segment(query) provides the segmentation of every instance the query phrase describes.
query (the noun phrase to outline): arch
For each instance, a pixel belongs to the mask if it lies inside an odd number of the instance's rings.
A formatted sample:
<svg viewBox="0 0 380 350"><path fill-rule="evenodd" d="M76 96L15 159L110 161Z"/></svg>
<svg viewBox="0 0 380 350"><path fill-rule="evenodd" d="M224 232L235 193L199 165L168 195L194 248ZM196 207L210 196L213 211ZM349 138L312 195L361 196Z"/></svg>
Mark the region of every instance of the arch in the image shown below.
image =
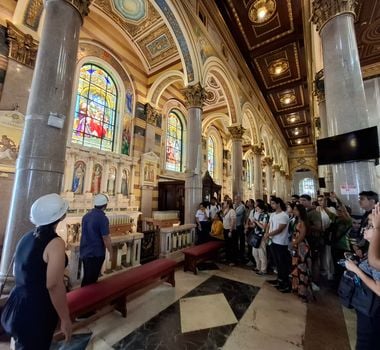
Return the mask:
<svg viewBox="0 0 380 350"><path fill-rule="evenodd" d="M243 117L246 115L250 125L251 131L252 140L251 141L253 145L255 145L259 144L259 140L260 138L258 130L259 130L258 123L257 119L255 117L254 110L255 110L250 102L245 102L242 108L242 113Z"/></svg>
<svg viewBox="0 0 380 350"><path fill-rule="evenodd" d="M272 157L272 152L270 145L271 144L269 138L269 132L267 129L266 125L263 125L261 129L261 133L262 140L264 144L264 150L265 156L270 157Z"/></svg>
<svg viewBox="0 0 380 350"><path fill-rule="evenodd" d="M185 72L184 77L185 87L191 83L197 83L200 79L199 74L201 65L199 57L195 54L197 51L195 41L190 34L193 32L191 24L186 16L187 12L179 3L175 2L180 8L176 9L173 0L155 0L151 2L155 7L162 17L170 31L174 40L176 43L181 60L184 72Z"/></svg>
<svg viewBox="0 0 380 350"><path fill-rule="evenodd" d="M147 102L151 104L153 107L157 107L159 101L162 94L168 86L175 82L180 81L185 85L185 78L183 73L179 71L173 70L165 72L158 77L152 85L148 93L147 98Z"/></svg>
<svg viewBox="0 0 380 350"><path fill-rule="evenodd" d="M208 147L208 140L211 136L212 137L214 142L215 142L215 159L216 159L215 163L214 174L213 178L215 182L221 184L223 179L223 162L220 161L220 159L223 159L223 142L222 138L218 129L212 126L206 130L207 145Z"/></svg>
<svg viewBox="0 0 380 350"><path fill-rule="evenodd" d="M241 117L240 104L238 99L238 95L234 82L233 84L234 79L233 78L225 67L221 60L215 57L209 57L206 61L203 67L203 74L201 84L202 86L206 86L207 78L209 74L212 74L219 82L226 97L227 101L227 107L229 112L230 120L230 124L241 124Z"/></svg>

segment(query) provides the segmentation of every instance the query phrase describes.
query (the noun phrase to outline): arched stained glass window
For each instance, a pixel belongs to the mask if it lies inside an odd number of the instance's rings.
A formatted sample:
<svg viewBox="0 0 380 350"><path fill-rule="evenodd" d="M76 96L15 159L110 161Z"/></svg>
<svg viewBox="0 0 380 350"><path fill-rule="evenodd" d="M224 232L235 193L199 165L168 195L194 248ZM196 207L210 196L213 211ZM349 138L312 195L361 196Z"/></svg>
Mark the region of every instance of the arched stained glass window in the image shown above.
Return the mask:
<svg viewBox="0 0 380 350"><path fill-rule="evenodd" d="M215 143L214 139L210 136L208 139L207 145L208 145L207 151L208 167L208 171L211 177L214 178L215 172Z"/></svg>
<svg viewBox="0 0 380 350"><path fill-rule="evenodd" d="M116 112L118 95L115 83L111 76L104 69L92 64L84 64L81 68L75 108L75 112L72 136L72 142L89 147L93 147L101 150L110 151L114 151L114 143L116 119Z"/></svg>
<svg viewBox="0 0 380 350"><path fill-rule="evenodd" d="M300 181L299 188L299 193L306 194L313 196L315 195L315 184L313 179L311 178L304 178L304 179Z"/></svg>
<svg viewBox="0 0 380 350"><path fill-rule="evenodd" d="M181 121L175 111L171 111L168 116L167 121L166 144L166 169L169 170L178 172L182 171L182 167L183 131L183 127Z"/></svg>

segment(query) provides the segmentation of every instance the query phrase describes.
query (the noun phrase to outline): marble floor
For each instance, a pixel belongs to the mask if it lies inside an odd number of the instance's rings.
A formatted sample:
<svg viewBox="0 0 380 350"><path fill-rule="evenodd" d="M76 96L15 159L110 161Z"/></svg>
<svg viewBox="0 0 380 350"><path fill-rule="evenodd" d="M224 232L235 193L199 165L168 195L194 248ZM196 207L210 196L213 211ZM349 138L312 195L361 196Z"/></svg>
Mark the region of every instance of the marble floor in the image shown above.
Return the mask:
<svg viewBox="0 0 380 350"><path fill-rule="evenodd" d="M76 332L75 339L75 346L62 349L61 344L55 344L51 350L64 349L78 350L145 349L163 349L167 350L194 349L258 350L329 349L349 350L354 348L355 338L347 336L354 334L355 328L354 314L348 310L342 311L338 301L332 296L321 296L321 301L317 301L314 306L305 304L292 294L282 294L266 282L266 278L258 276L248 269L223 265L218 265L218 269L202 270L197 275L179 270L176 273L176 288L166 284L159 284L135 296L128 303L128 315L126 319L121 317L117 312L110 313ZM334 329L325 327L317 317L324 314L327 307L331 311L335 306L336 310L330 316L336 320L330 324ZM324 344L320 339L335 335L339 332L343 340L336 345L330 340ZM0 342L0 350L9 348L9 344ZM308 329L307 323L312 324L312 330Z"/></svg>

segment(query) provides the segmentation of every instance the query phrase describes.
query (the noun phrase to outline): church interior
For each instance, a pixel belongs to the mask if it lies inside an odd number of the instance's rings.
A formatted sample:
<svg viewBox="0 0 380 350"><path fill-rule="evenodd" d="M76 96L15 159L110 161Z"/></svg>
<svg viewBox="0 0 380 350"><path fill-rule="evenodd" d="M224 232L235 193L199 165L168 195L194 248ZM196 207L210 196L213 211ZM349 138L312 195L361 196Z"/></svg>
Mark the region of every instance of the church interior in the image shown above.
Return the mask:
<svg viewBox="0 0 380 350"><path fill-rule="evenodd" d="M380 182L380 166L368 158L336 164L320 163L318 140L380 125L380 2L357 0L1 0L0 7L0 229L1 258L0 278L5 279L18 240L33 226L29 220L30 206L36 198L46 193L57 192L69 203L69 212L56 230L65 242L69 260L68 277L72 288L79 288L81 277L79 250L82 216L93 207L94 194L105 193L109 199L107 210L114 255L102 268L102 278L138 268L159 258L173 258L179 265L175 273L175 286L156 282L137 291L127 298L127 317L123 319L117 311L109 311L74 331L73 337L80 349L261 349L355 349L355 313L341 306L337 297L330 289L322 288L314 302L306 304L289 294L280 294L247 267L205 263L197 274L182 271L183 251L196 243L195 215L200 202L238 195L244 200L260 198L269 203L271 194L288 202L293 194L307 194L314 198L319 194L334 192L359 215L358 196L360 191L378 189ZM0 349L9 349L9 340L0 340Z"/></svg>

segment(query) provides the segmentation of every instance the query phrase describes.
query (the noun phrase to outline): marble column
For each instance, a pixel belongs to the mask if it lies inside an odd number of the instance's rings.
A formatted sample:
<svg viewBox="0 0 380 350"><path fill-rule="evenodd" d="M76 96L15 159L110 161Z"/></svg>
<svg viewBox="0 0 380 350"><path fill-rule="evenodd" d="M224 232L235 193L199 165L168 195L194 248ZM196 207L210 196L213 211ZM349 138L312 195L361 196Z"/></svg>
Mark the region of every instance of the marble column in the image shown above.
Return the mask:
<svg viewBox="0 0 380 350"><path fill-rule="evenodd" d="M153 108L150 104L146 104L145 109L147 122L146 127L145 142L144 153L153 152L155 141L155 131L159 115L158 111ZM143 217L152 217L152 210L153 186L143 185L141 189L141 211Z"/></svg>
<svg viewBox="0 0 380 350"><path fill-rule="evenodd" d="M285 175L286 175L285 171L284 170L280 170L280 194L281 198L285 201L288 199L289 195L287 191L287 184Z"/></svg>
<svg viewBox="0 0 380 350"><path fill-rule="evenodd" d="M253 155L254 163L254 167L253 171L254 175L254 199L262 199L263 197L262 175L261 156L262 158L263 150L261 146L253 146L252 149L254 156Z"/></svg>
<svg viewBox="0 0 380 350"><path fill-rule="evenodd" d="M312 4L313 14L311 19L320 35L322 41L324 68L324 75L328 132L328 136L333 136L368 127L369 121L356 39L354 25L355 13L358 9L358 1L354 0L314 0ZM374 164L369 162L357 162L332 165L334 181L334 188L337 193L352 209L355 214L361 213L357 199L359 191L375 189ZM342 195L341 186L350 186L352 190L350 194Z"/></svg>
<svg viewBox="0 0 380 350"><path fill-rule="evenodd" d="M273 180L272 169L273 159L269 157L265 157L264 160L265 167L266 185L268 198L269 200L269 196L272 194L273 190Z"/></svg>
<svg viewBox="0 0 380 350"><path fill-rule="evenodd" d="M183 90L186 106L188 110L188 129L186 147L185 187L185 224L194 223L196 211L202 199L202 176L201 172L202 162L202 140L201 129L202 107L206 96L205 94L205 90L199 83Z"/></svg>
<svg viewBox="0 0 380 350"><path fill-rule="evenodd" d="M274 173L274 182L273 191L276 195L277 197L281 197L280 184L280 165L276 164L274 164L272 168L272 169Z"/></svg>
<svg viewBox="0 0 380 350"><path fill-rule="evenodd" d="M313 92L317 99L319 114L320 129L319 138L324 138L328 137L328 128L327 119L326 104L324 84L324 71L322 70L316 73L314 84L314 90ZM329 192L333 191L333 180L332 176L331 165L318 165L318 171L319 177L324 178L326 187L320 189L324 192Z"/></svg>
<svg viewBox="0 0 380 350"><path fill-rule="evenodd" d="M45 18L41 36L26 114L25 123L16 169L15 179L1 260L0 273L2 279L6 275L16 246L23 234L30 230L33 226L29 220L29 213L31 205L40 196L53 192L60 193L65 166L65 158L67 139L70 134L70 107L72 96L78 47L79 34L83 18L88 14L89 0L46 0L44 4L45 8Z"/></svg>
<svg viewBox="0 0 380 350"><path fill-rule="evenodd" d="M228 128L230 132L232 140L232 189L233 199L235 195L243 196L243 183L242 179L243 173L242 156L243 158L242 137L246 129L241 126L230 126Z"/></svg>

